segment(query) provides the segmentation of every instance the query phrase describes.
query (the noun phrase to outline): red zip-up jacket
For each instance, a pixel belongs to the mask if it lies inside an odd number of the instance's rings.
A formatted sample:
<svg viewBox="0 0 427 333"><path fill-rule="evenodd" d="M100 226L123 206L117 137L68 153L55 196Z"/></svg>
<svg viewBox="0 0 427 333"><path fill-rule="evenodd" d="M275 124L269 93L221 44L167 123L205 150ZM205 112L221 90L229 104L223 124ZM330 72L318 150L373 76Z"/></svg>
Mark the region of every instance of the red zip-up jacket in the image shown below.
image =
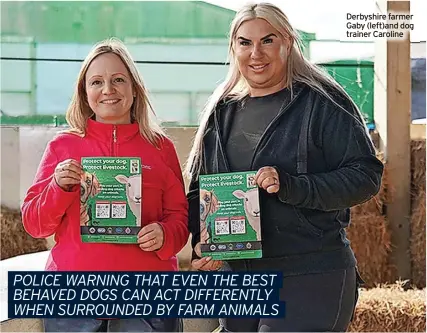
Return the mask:
<svg viewBox="0 0 427 333"><path fill-rule="evenodd" d="M22 205L22 219L26 231L35 238L44 238L54 234L56 243L52 249L45 270L56 271L169 271L177 270L177 262L176 255L186 244L189 234L187 226L187 203L181 171L175 148L169 139L163 138L159 150L148 142L140 135L138 124L118 125L109 125L89 120L85 137L69 133L61 133L48 143L33 184L29 189ZM80 163L82 157L140 157L143 165L142 204L142 226L158 221L164 230L164 243L161 249L151 252L142 251L137 244L82 243L80 233L80 192L78 188L70 192L63 191L57 184L53 176L54 170L58 163L67 159L74 159Z"/></svg>

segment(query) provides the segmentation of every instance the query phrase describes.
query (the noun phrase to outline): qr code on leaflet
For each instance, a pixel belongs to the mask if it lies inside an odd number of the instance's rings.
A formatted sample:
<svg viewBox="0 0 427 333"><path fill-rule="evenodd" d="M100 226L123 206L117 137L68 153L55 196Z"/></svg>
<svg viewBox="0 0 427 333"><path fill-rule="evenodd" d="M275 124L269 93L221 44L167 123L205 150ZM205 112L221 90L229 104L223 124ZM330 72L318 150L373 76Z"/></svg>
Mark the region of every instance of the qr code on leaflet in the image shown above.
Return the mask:
<svg viewBox="0 0 427 333"><path fill-rule="evenodd" d="M256 186L255 179L255 174L249 174L246 176L247 182L247 187L249 188L254 187Z"/></svg>
<svg viewBox="0 0 427 333"><path fill-rule="evenodd" d="M126 204L124 203L120 203L118 204L112 204L112 218L116 218L120 219L122 218L126 218Z"/></svg>
<svg viewBox="0 0 427 333"><path fill-rule="evenodd" d="M110 204L106 203L96 203L96 218L110 218Z"/></svg>
<svg viewBox="0 0 427 333"><path fill-rule="evenodd" d="M227 219L217 219L219 220L215 220L215 234L218 235L226 235L230 233L229 230L229 220Z"/></svg>
<svg viewBox="0 0 427 333"><path fill-rule="evenodd" d="M246 228L245 219L231 219L231 234L245 234L246 232Z"/></svg>

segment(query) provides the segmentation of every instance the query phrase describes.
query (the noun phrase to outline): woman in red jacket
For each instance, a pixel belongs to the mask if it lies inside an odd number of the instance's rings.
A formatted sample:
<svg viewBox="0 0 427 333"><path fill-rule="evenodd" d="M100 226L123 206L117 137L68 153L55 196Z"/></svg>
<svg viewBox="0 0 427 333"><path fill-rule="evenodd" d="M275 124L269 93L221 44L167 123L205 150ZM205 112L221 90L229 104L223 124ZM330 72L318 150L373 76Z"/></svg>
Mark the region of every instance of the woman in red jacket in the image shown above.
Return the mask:
<svg viewBox="0 0 427 333"><path fill-rule="evenodd" d="M23 224L27 232L33 237L42 238L55 234L56 244L51 251L46 267L50 271L177 271L176 255L184 246L188 240L187 217L187 206L181 170L173 143L168 139L152 117L152 111L143 82L127 49L120 41L112 39L97 44L85 59L79 74L75 91L66 115L70 130L61 133L49 142L37 172L33 185L29 188L22 207ZM140 157L142 162L142 227L138 234L138 244L82 243L80 232L80 181L83 171L80 162L82 157ZM86 319L45 319L45 331L97 331L105 329L120 331L176 331L180 329L180 320L172 319L153 319L96 320Z"/></svg>

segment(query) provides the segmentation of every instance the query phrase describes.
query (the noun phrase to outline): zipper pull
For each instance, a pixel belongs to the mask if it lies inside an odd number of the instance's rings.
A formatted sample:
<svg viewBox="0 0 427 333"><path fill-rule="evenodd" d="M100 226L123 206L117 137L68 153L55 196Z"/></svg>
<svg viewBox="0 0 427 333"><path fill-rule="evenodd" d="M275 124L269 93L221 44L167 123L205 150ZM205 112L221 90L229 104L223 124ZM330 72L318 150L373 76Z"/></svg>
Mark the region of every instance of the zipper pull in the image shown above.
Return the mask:
<svg viewBox="0 0 427 333"><path fill-rule="evenodd" d="M116 131L116 127L114 127L113 132L113 142L116 143L117 141Z"/></svg>

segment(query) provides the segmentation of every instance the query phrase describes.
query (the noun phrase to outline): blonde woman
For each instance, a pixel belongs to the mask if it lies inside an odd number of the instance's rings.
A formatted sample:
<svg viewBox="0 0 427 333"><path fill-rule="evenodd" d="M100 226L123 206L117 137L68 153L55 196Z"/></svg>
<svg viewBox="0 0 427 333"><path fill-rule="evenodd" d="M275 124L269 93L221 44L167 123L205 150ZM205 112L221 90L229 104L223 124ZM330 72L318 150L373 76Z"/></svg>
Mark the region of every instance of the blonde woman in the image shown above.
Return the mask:
<svg viewBox="0 0 427 333"><path fill-rule="evenodd" d="M263 258L251 260L230 260L224 268L236 271L281 271L285 276L279 297L286 302L286 314L285 318L241 319L229 318L220 320L224 331L346 331L355 307L360 279L356 269L356 261L345 231L350 221L350 207L368 200L379 191L383 165L377 158L359 110L340 86L322 71L307 60L300 51L297 33L281 10L274 5L262 3L243 7L236 15L231 25L229 45L229 71L225 80L214 92L205 108L187 165L187 172L191 180L189 199L189 225L196 254L200 256L200 244L198 175L252 170L257 172L255 179L260 189L260 200ZM224 264L209 257L200 259L195 256L192 267L201 270L217 270Z"/></svg>
<svg viewBox="0 0 427 333"><path fill-rule="evenodd" d="M43 238L55 234L56 244L51 251L46 267L50 271L177 271L176 255L188 240L187 215L188 205L185 196L182 175L174 146L154 120L146 90L133 61L125 46L118 40L110 39L96 45L83 62L77 81L75 92L66 115L70 130L60 134L48 143L33 184L28 191L22 207L23 224L28 233L36 238ZM138 244L82 243L80 235L80 182L83 172L80 162L82 157L95 157L101 156L128 157L140 157L143 162L143 182L139 185L142 189L142 227L138 234ZM45 331L131 331L148 332L180 331L180 321L176 319L139 318L135 319L105 320L87 319L45 319Z"/></svg>

